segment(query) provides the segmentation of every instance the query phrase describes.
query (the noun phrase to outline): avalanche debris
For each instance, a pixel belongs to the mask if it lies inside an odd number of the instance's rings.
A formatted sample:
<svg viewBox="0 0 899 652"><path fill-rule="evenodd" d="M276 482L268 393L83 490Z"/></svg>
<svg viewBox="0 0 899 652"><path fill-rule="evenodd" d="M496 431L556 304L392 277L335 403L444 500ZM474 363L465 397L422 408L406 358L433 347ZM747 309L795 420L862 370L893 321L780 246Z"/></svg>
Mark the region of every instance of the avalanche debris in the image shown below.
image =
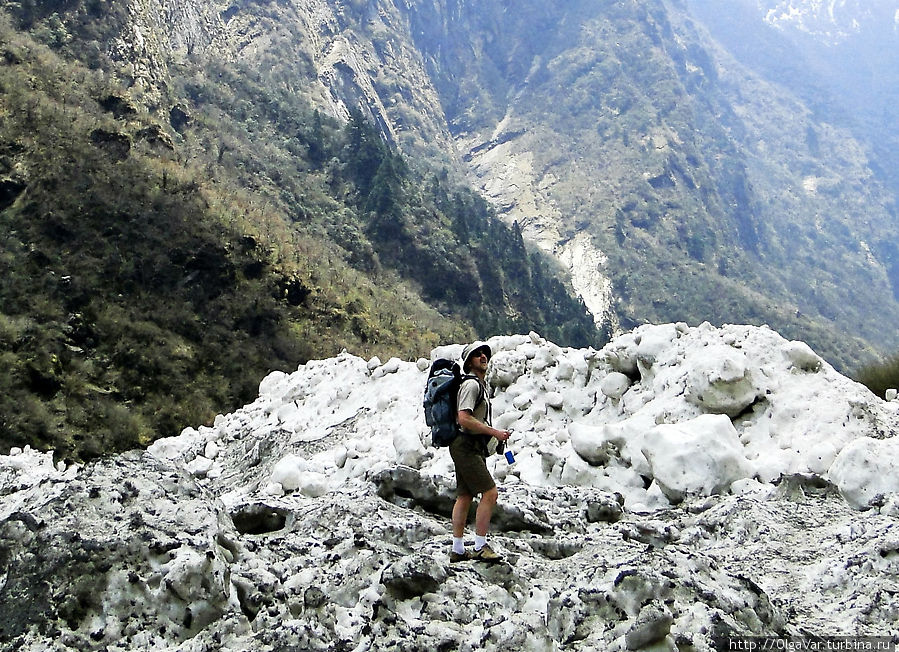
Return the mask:
<svg viewBox="0 0 899 652"><path fill-rule="evenodd" d="M364 360L346 353L264 378L258 400L208 426L188 429L147 449L80 466L54 467L51 456L26 449L0 458L0 643L4 650L80 649L264 650L301 649L711 650L735 636L883 636L899 642L898 443L899 403L883 401L834 370L803 343L787 341L764 327L671 324L639 327L599 350L561 348L535 334L492 338L491 380L498 424L511 429L516 463L490 458L501 493L491 537L508 562L493 566L448 562L454 481L447 451L430 447L420 399L430 361ZM431 357L459 357L461 344L436 349Z"/></svg>

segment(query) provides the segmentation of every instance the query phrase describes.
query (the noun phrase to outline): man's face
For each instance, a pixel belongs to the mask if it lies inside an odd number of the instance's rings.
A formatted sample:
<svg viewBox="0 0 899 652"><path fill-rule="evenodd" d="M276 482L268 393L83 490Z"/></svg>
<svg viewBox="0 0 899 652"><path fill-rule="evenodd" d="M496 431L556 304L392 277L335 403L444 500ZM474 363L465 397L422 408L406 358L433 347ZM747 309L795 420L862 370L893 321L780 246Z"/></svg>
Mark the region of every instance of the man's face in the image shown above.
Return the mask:
<svg viewBox="0 0 899 652"><path fill-rule="evenodd" d="M469 368L473 371L479 371L486 372L489 361L489 353L487 349L482 347L475 350L471 355L469 359Z"/></svg>

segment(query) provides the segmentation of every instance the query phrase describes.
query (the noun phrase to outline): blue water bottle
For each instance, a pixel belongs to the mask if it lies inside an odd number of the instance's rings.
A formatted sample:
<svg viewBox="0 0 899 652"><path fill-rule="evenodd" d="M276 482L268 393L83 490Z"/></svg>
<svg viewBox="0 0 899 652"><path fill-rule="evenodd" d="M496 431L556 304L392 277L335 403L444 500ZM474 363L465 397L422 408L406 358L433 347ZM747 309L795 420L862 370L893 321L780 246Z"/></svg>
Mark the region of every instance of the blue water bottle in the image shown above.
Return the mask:
<svg viewBox="0 0 899 652"><path fill-rule="evenodd" d="M511 450L506 450L504 454L506 459L509 464L514 464L515 460L514 456Z"/></svg>

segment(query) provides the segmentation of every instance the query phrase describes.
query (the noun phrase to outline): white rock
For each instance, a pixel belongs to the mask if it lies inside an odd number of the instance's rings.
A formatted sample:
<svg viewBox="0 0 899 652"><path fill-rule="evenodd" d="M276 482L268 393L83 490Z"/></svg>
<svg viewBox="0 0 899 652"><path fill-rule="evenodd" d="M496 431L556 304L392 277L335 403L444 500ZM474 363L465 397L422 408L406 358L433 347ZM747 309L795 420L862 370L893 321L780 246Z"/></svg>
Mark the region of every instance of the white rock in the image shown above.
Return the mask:
<svg viewBox="0 0 899 652"><path fill-rule="evenodd" d="M731 347L720 345L706 347L694 361L687 375L685 397L690 402L713 414L725 414L734 418L754 402L760 394L747 367L747 361L744 353Z"/></svg>
<svg viewBox="0 0 899 652"><path fill-rule="evenodd" d="M631 381L629 377L622 373L618 372L613 372L606 375L603 379L600 385L600 391L606 396L614 400L620 399L631 385Z"/></svg>
<svg viewBox="0 0 899 652"><path fill-rule="evenodd" d="M269 482L264 487L261 492L263 495L272 496L283 496L285 492L281 484L274 482Z"/></svg>
<svg viewBox="0 0 899 652"><path fill-rule="evenodd" d="M735 481L745 476L746 462L738 435L730 419L722 415L702 415L690 421L676 424L665 424L657 426L646 434L642 449L656 480L669 498L678 498L688 493L707 495L719 492L727 488Z"/></svg>
<svg viewBox="0 0 899 652"><path fill-rule="evenodd" d="M637 358L637 347L636 338L633 333L628 333L614 339L601 350L599 356L614 370L627 375L635 375L638 369Z"/></svg>
<svg viewBox="0 0 899 652"><path fill-rule="evenodd" d="M645 327L641 327L637 333L637 337L639 341L636 353L638 362L642 365L640 369L652 367L667 353L678 336L677 330L673 324L665 324Z"/></svg>
<svg viewBox="0 0 899 652"><path fill-rule="evenodd" d="M857 508L867 507L879 495L887 495L899 492L899 438L895 437L889 439L879 440L868 437L862 437L847 444L841 451L828 471L828 475L848 502Z"/></svg>
<svg viewBox="0 0 899 652"><path fill-rule="evenodd" d="M521 420L522 416L522 412L511 410L509 410L494 418L494 424L496 428L509 430L513 428L517 422Z"/></svg>
<svg viewBox="0 0 899 652"><path fill-rule="evenodd" d="M205 439L195 428L185 428L179 437L160 438L147 447L148 452L159 459L168 460L174 460L191 459L195 452L203 443Z"/></svg>
<svg viewBox="0 0 899 652"><path fill-rule="evenodd" d="M288 376L285 372L279 371L274 371L269 374L260 382L259 389L260 396L265 396L274 395L279 387L287 381Z"/></svg>
<svg viewBox="0 0 899 652"><path fill-rule="evenodd" d="M208 441L204 448L204 456L210 460L214 460L218 455L220 451L220 447L216 441Z"/></svg>
<svg viewBox="0 0 899 652"><path fill-rule="evenodd" d="M214 461L203 456L198 455L190 462L186 465L187 471L196 477L202 478L206 477L209 472L212 469Z"/></svg>
<svg viewBox="0 0 899 652"><path fill-rule="evenodd" d="M276 463L271 474L271 482L280 484L286 492L294 491L300 487L302 482L302 476L308 468L308 464L306 460L294 454L288 454Z"/></svg>
<svg viewBox="0 0 899 652"><path fill-rule="evenodd" d="M500 352L495 354L491 360L488 372L488 381L493 387L500 388L504 388L509 387L525 374L528 359L525 352L517 351Z"/></svg>
<svg viewBox="0 0 899 652"><path fill-rule="evenodd" d="M537 353L532 362L532 371L536 373L540 373L550 367L554 366L557 362L553 352L546 348L540 348Z"/></svg>
<svg viewBox="0 0 899 652"><path fill-rule="evenodd" d="M396 461L403 465L418 469L424 460L428 457L427 452L422 444L421 439L417 431L411 428L395 428L393 435L393 445L396 452Z"/></svg>
<svg viewBox="0 0 899 652"><path fill-rule="evenodd" d="M608 454L604 447L607 442L606 435L606 426L591 426L578 423L569 424L568 430L572 447L579 457L592 464L601 464L608 461Z"/></svg>
<svg viewBox="0 0 899 652"><path fill-rule="evenodd" d="M566 459L561 472L560 480L564 485L573 486L602 486L604 475L602 468L590 465L584 458L577 454L572 454Z"/></svg>
<svg viewBox="0 0 899 652"><path fill-rule="evenodd" d="M574 377L576 371L574 366L569 360L561 360L556 370L556 380L564 382L569 381Z"/></svg>
<svg viewBox="0 0 899 652"><path fill-rule="evenodd" d="M555 409L561 409L564 404L564 398L562 394L558 392L548 392L545 396L545 404L549 407Z"/></svg>
<svg viewBox="0 0 899 652"><path fill-rule="evenodd" d="M892 401L896 400L899 395L899 390L894 388L886 389L885 396L885 400Z"/></svg>
<svg viewBox="0 0 899 652"><path fill-rule="evenodd" d="M736 495L753 496L763 500L773 493L775 489L774 485L767 483L763 483L753 478L742 478L732 483L730 488L732 493Z"/></svg>
<svg viewBox="0 0 899 652"><path fill-rule="evenodd" d="M804 451L802 458L810 472L821 475L825 474L834 462L837 455L838 451L832 443L827 440L822 442L817 442Z"/></svg>
<svg viewBox="0 0 899 652"><path fill-rule="evenodd" d="M513 407L519 411L523 411L527 410L532 403L533 399L533 395L529 393L524 393L518 395L513 398L512 403Z"/></svg>
<svg viewBox="0 0 899 652"><path fill-rule="evenodd" d="M327 476L321 473L307 471L302 474L298 488L301 494L314 498L322 496L329 491L329 482Z"/></svg>

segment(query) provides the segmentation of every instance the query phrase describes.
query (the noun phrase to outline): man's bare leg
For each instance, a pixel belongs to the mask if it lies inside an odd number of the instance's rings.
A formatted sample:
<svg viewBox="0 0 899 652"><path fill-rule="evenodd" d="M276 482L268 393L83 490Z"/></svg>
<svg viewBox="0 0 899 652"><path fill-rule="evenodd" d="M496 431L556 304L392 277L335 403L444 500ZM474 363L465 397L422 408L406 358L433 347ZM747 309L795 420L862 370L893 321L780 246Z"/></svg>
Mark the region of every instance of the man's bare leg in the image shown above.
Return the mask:
<svg viewBox="0 0 899 652"><path fill-rule="evenodd" d="M498 499L498 489L495 487L482 494L476 513L475 531L477 536L486 536L492 516L493 511Z"/></svg>
<svg viewBox="0 0 899 652"><path fill-rule="evenodd" d="M452 514L452 522L453 536L457 538L463 537L470 507L474 497L470 495L459 495L455 502Z"/></svg>

